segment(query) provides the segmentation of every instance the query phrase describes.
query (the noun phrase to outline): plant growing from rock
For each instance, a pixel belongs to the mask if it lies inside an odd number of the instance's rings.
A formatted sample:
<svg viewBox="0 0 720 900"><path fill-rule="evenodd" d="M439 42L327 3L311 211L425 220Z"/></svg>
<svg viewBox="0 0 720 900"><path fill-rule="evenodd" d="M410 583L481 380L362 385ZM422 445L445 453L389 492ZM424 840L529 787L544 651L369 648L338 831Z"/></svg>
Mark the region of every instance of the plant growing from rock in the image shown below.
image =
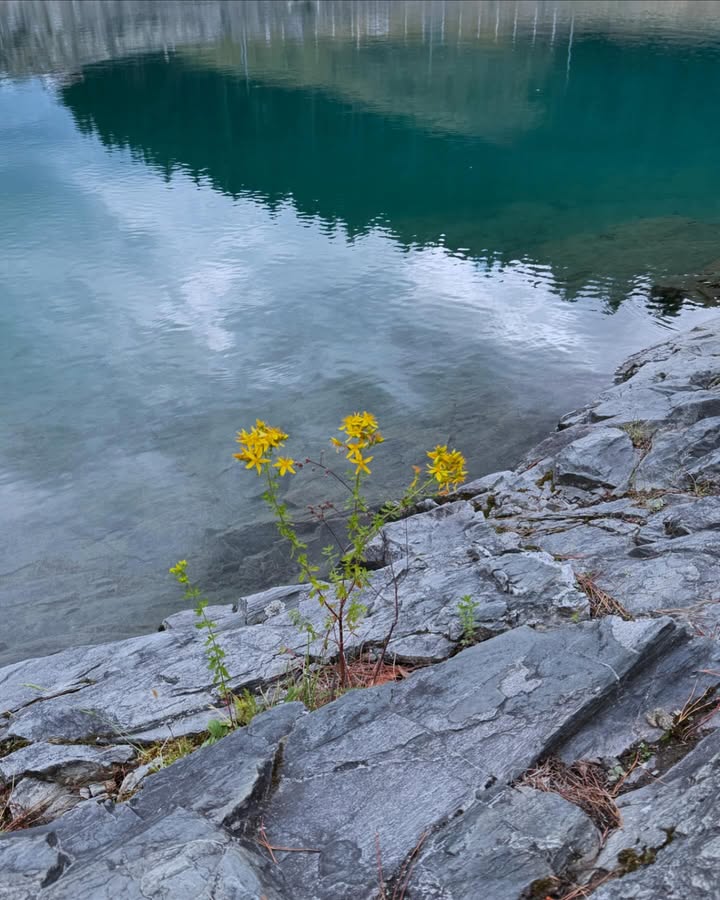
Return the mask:
<svg viewBox="0 0 720 900"><path fill-rule="evenodd" d="M469 594L463 596L458 604L458 613L462 628L462 636L461 643L466 647L471 646L475 641L475 634L477 626L475 616L478 604L472 598Z"/></svg>
<svg viewBox="0 0 720 900"><path fill-rule="evenodd" d="M197 749L202 743L202 738L187 736L182 736L177 738L171 737L143 748L138 748L137 764L142 765L151 765L151 772L158 771L189 755Z"/></svg>
<svg viewBox="0 0 720 900"><path fill-rule="evenodd" d="M341 690L349 687L347 663L347 637L356 631L366 611L362 596L371 586L365 559L368 543L388 521L407 510L436 482L445 493L466 478L465 459L459 451L440 445L429 451L426 478L421 480L421 467L414 467L416 473L399 502L383 506L380 512L371 515L363 490L365 478L371 475L370 463L374 460L373 449L384 442L375 417L365 410L343 418L339 429L342 438L331 438L331 443L338 452L343 452L351 469L344 478L329 467L308 457L301 463L282 453L289 434L258 419L252 429L239 431L236 439L242 449L233 456L265 481L263 498L273 513L279 533L289 544L300 571L300 580L311 583L311 597L316 598L326 614L322 644L325 650L331 640L335 648L338 685ZM305 464L319 468L337 480L348 492L345 541L333 532L334 543L323 549L329 571L328 581L320 580L318 566L310 560L307 546L299 537L289 515L286 504L280 499L280 479L294 474ZM324 512L331 504L324 503L319 506L321 521L325 521ZM383 653L387 646L388 638L383 645Z"/></svg>
<svg viewBox="0 0 720 900"><path fill-rule="evenodd" d="M202 596L202 591L198 586L190 583L187 571L187 560L181 560L168 570L185 589L184 598L196 601L195 612L198 620L195 627L206 631L205 646L205 653L208 668L211 674L213 683L220 697L226 705L230 726L234 728L238 724L233 695L229 687L230 676L225 664L225 652L219 644L217 634L217 624L207 616L206 611L208 600Z"/></svg>
<svg viewBox="0 0 720 900"><path fill-rule="evenodd" d="M626 432L630 438L633 446L644 451L648 451L651 447L652 443L652 434L646 422L636 420L620 425L620 428Z"/></svg>

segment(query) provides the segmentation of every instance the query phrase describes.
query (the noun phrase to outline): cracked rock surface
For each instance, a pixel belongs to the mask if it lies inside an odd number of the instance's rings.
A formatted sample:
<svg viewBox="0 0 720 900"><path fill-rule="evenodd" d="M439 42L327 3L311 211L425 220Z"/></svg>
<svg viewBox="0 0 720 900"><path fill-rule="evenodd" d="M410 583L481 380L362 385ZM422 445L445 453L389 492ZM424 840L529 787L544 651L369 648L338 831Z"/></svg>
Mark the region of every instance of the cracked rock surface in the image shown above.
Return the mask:
<svg viewBox="0 0 720 900"><path fill-rule="evenodd" d="M0 898L235 898L249 900L377 900L382 872L387 897L404 888L406 900L526 900L534 891L557 899L568 886L605 879L593 894L598 898L717 897L720 880L720 818L715 811L720 763L715 694L720 676L720 320L633 356L619 371L617 383L584 409L573 413L515 469L487 475L462 487L453 498L386 527L367 550L372 579L363 599L368 613L351 641L351 652L381 647L399 603L399 618L388 651L402 664L419 666L402 681L350 692L313 713L292 702L260 714L251 724L155 773L129 779L125 803L107 799L132 770L137 746L203 732L222 711L205 663L202 639L188 610L167 618L162 632L102 646L84 647L0 668L0 806L31 827L0 834ZM279 586L213 609L234 690L271 688L306 651L305 636L291 623L295 611L319 626L325 616L304 585ZM564 797L522 785L522 774L548 757L593 761L608 770L645 745L661 772L634 774L616 800L623 823L604 840L588 811ZM457 603L466 594L475 601L476 645L464 649ZM684 706L701 698L703 706L684 742L670 735Z"/></svg>

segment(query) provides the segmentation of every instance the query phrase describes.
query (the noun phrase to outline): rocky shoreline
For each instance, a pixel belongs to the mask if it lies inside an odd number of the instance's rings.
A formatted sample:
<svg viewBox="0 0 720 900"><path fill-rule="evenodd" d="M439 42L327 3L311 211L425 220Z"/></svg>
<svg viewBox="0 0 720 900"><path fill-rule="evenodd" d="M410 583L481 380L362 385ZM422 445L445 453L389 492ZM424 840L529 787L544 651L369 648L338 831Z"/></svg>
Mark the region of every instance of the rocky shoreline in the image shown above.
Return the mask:
<svg viewBox="0 0 720 900"><path fill-rule="evenodd" d="M405 679L350 693L311 713L298 703L282 703L211 746L204 747L156 773L136 769L139 749L153 742L202 735L219 706L190 611L167 618L162 632L102 646L82 647L0 668L0 803L14 820L41 823L0 835L0 898L199 897L281 900L519 900L590 896L595 898L720 897L720 818L714 806L720 787L720 643L720 319L631 357L618 372L616 383L589 406L572 414L516 468L470 482L443 504L389 525L372 546L373 588L367 615L352 644L355 653L379 648L393 619L396 581L401 614L387 652L412 671ZM319 623L322 614L304 586L295 584L246 597L233 606L212 608L235 691L267 688L287 673L291 653L304 656L305 638L292 623L292 609ZM457 603L466 594L476 601L477 644L464 649Z"/></svg>

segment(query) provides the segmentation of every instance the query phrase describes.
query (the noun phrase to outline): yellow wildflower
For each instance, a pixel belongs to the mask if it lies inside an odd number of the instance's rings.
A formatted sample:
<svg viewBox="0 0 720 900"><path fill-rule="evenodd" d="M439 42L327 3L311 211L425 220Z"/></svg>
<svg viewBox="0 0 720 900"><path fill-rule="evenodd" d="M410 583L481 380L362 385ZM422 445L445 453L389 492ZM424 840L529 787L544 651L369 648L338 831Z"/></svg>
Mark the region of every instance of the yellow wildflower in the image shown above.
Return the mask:
<svg viewBox="0 0 720 900"><path fill-rule="evenodd" d="M440 485L444 492L448 491L451 486L459 484L466 478L465 459L460 451L454 450L449 451L446 445L437 445L433 451L429 451L427 455L430 459L432 464L428 464L428 472Z"/></svg>
<svg viewBox="0 0 720 900"><path fill-rule="evenodd" d="M276 462L273 464L275 468L278 468L280 476L284 476L288 472L295 474L296 472L294 468L294 460L291 458L279 456Z"/></svg>
<svg viewBox="0 0 720 900"><path fill-rule="evenodd" d="M289 436L278 428L267 427L264 433L265 439L268 443L269 448L275 448L281 446Z"/></svg>
<svg viewBox="0 0 720 900"><path fill-rule="evenodd" d="M259 474L262 470L262 466L270 462L269 458L265 458L264 454L282 446L289 436L281 430L268 425L263 420L257 419L255 424L249 432L243 429L237 433L236 441L240 444L242 449L240 453L233 454L234 458L247 463L246 468L256 468Z"/></svg>
<svg viewBox="0 0 720 900"><path fill-rule="evenodd" d="M263 451L259 448L250 448L244 453L243 458L246 462L246 469L256 468L259 476L262 472L263 466L269 463L270 459L262 456Z"/></svg>
<svg viewBox="0 0 720 900"><path fill-rule="evenodd" d="M356 412L344 418L339 429L345 432L348 439L357 441L360 446L366 446L382 442L383 438L379 432L376 418L370 412L364 411L362 413Z"/></svg>
<svg viewBox="0 0 720 900"><path fill-rule="evenodd" d="M352 463L355 467L355 475L364 472L371 475L371 471L367 465L373 460L374 456L363 457L359 448L356 448L355 452L352 457L350 457Z"/></svg>
<svg viewBox="0 0 720 900"><path fill-rule="evenodd" d="M186 573L187 565L187 560L179 560L177 564L169 569L170 574L173 574L179 583L188 583L188 577Z"/></svg>

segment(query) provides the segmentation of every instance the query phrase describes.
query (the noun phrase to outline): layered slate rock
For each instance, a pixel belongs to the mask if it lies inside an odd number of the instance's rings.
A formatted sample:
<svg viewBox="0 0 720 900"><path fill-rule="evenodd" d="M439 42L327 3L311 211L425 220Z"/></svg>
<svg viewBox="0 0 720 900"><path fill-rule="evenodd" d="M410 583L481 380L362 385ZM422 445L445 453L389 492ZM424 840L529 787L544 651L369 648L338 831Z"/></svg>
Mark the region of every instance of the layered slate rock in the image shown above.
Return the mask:
<svg viewBox="0 0 720 900"><path fill-rule="evenodd" d="M127 744L105 747L96 747L85 745L61 745L39 742L19 749L0 758L0 783L9 783L27 776L37 776L49 778L57 774L65 784L80 784L94 780L111 773L114 767L130 761L135 756L135 750Z"/></svg>
<svg viewBox="0 0 720 900"><path fill-rule="evenodd" d="M717 805L720 794L720 731L715 731L669 772L646 787L624 795L619 802L623 826L611 836L596 863L598 868L610 871L620 868L625 874L617 880L608 883L594 894L596 900L654 900L661 897L679 897L706 900L717 898L720 882L720 821Z"/></svg>
<svg viewBox="0 0 720 900"><path fill-rule="evenodd" d="M285 748L280 782L264 818L268 836L279 846L312 848L319 852L277 854L287 880L294 885L296 900L351 900L372 895L377 886L377 843L381 848L385 871L395 873L427 830L433 830L489 794L496 784L507 784L588 720L632 673L672 643L677 631L669 618L631 622L612 618L538 633L524 626L474 647L403 682L351 694L303 719L290 735Z"/></svg>
<svg viewBox="0 0 720 900"><path fill-rule="evenodd" d="M512 540L501 536L469 502L461 501L441 506L388 528L365 600L368 612L357 632L348 639L349 650L381 646L395 616L396 586L399 618L388 650L401 662L436 662L451 656L463 635L457 604L466 593L477 601L477 628L491 635L521 624L547 624L587 616L587 599L575 586L571 567L538 550L522 550L517 535ZM219 705L206 664L202 635L193 626L188 613L169 622L168 631L111 644L68 651L50 657L20 662L0 671L0 709L7 711L0 718L0 737L34 741L147 741L202 732ZM234 690L255 689L283 677L304 658L306 637L295 627L290 609L297 611L321 633L326 615L316 599L309 598L307 586L264 592L262 603L272 611L261 624L243 625L244 617L229 609L221 619L223 647ZM310 651L322 657L322 643L319 639ZM246 597L246 608L261 605Z"/></svg>
<svg viewBox="0 0 720 900"><path fill-rule="evenodd" d="M394 872L428 830L440 835L448 820L467 821L470 834L496 834L474 851L476 861L501 852L501 836L526 803L528 842L540 826L541 813L558 806L551 798L531 800L527 791L497 791L577 729L629 679L680 637L669 618L632 622L611 618L537 633L525 626L468 649L442 664L417 672L405 681L349 694L310 715L298 704L283 704L210 747L200 750L147 779L129 803L111 809L88 802L49 825L0 840L0 866L7 852L14 861L13 888L18 896L76 897L157 896L192 897L203 877L211 879L215 897L333 898L370 897L377 886L377 845L388 875ZM529 846L524 868L518 868L517 880L560 867L564 858L559 848L548 858L547 843ZM575 814L555 833L573 837L573 846L588 854L598 840L593 825ZM57 857L53 863L45 850L37 865L17 848L43 834ZM256 839L260 825L272 846L295 848L304 852L275 851L278 869L258 854ZM37 891L50 868L58 875Z"/></svg>
<svg viewBox="0 0 720 900"><path fill-rule="evenodd" d="M273 769L284 738L305 711L301 704L286 704L260 716L249 726L157 773L129 804L100 806L88 801L49 825L0 838L0 897L27 900L40 896L61 900L79 898L172 897L176 900L194 900L201 895L236 900L283 900L291 896L282 885L282 879L252 843L235 839L249 827L272 785Z"/></svg>
<svg viewBox="0 0 720 900"><path fill-rule="evenodd" d="M582 866L593 860L600 849L601 835L584 812L556 794L540 792L526 787L504 788L488 801L478 801L463 815L454 820L423 843L419 857L410 873L408 900L473 900L478 897L496 900L517 900L531 886L581 870Z"/></svg>
<svg viewBox="0 0 720 900"><path fill-rule="evenodd" d="M118 783L138 744L201 732L221 713L191 610L167 618L163 632L103 646L82 648L0 669L0 789L14 814L41 809L40 826L0 837L0 898L193 897L287 900L374 900L380 889L380 868L388 896L404 885L406 900L464 900L518 898L611 873L613 877L595 893L601 899L717 895L717 731L647 787L636 787L619 798L623 824L601 849L598 829L583 811L565 799L517 784L524 771L546 758L595 761L608 769L634 754L640 741L659 742L690 700L720 687L720 490L716 479L720 409L720 321L639 354L620 370L617 385L569 417L516 468L471 481L453 496L423 503L415 515L387 526L367 550L372 582L363 599L369 612L348 645L350 653L377 651L399 613L387 651L400 663L424 665L401 682L350 693L310 714L297 704L283 704L218 742L155 774L147 768L127 777L127 803L103 802L105 778ZM326 617L306 585L277 587L213 609L233 688L272 691L306 652L305 636L292 623L296 612L319 628ZM457 603L466 594L476 603L475 646L465 650ZM717 727L717 715L702 723L703 730ZM625 787L647 782L632 775Z"/></svg>
<svg viewBox="0 0 720 900"><path fill-rule="evenodd" d="M592 488L596 487L615 488L626 485L641 456L635 451L629 435L620 429L610 428L596 428L583 437L577 439L561 450L555 460L554 475L557 483Z"/></svg>
<svg viewBox="0 0 720 900"><path fill-rule="evenodd" d="M13 900L33 900L40 896L49 900L76 900L81 897L97 900L143 900L151 897L190 900L205 896L220 900L288 900L289 896L266 860L253 850L237 843L227 832L214 826L203 817L178 807L161 820L148 823L127 817L112 843L100 843L90 852L84 851L75 861L64 854L62 839L53 845L49 834L42 843L31 833L0 840L0 857L5 865L0 893ZM95 818L94 825L101 829L105 823ZM38 842L43 857L37 860Z"/></svg>

